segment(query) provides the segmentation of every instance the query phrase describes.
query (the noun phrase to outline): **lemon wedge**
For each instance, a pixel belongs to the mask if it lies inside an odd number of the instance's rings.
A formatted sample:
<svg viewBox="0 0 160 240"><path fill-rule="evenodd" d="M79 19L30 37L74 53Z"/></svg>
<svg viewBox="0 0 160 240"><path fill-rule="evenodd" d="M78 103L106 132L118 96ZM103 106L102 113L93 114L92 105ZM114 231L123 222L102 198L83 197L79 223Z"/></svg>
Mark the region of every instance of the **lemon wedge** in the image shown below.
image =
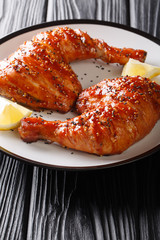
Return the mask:
<svg viewBox="0 0 160 240"><path fill-rule="evenodd" d="M125 64L123 69L122 72L122 76L127 76L125 75L131 76L135 76L140 75L138 76L146 77L151 79L159 75L160 75L160 67L155 66L145 63L143 63L137 60L132 59L128 59L130 60ZM160 84L160 79L159 82Z"/></svg>
<svg viewBox="0 0 160 240"><path fill-rule="evenodd" d="M13 129L19 126L20 124L20 120L25 117L30 116L32 113L32 111L16 103L4 98L0 96L0 130L8 130Z"/></svg>

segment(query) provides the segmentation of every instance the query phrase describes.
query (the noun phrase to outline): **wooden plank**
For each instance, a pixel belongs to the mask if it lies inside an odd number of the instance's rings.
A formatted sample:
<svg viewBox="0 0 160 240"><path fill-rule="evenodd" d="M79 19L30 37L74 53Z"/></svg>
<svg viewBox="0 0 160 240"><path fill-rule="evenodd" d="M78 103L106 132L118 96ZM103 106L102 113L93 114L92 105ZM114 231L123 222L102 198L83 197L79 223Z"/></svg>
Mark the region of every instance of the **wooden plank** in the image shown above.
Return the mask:
<svg viewBox="0 0 160 240"><path fill-rule="evenodd" d="M30 196L32 176L32 169L30 166L16 160L5 155L0 154L1 159L0 164L0 233L1 239L8 239L12 240L19 239L25 239L27 231L28 225L28 216L30 204Z"/></svg>
<svg viewBox="0 0 160 240"><path fill-rule="evenodd" d="M132 27L137 28L159 38L160 38L159 24L160 20L160 1L158 0L144 0L138 1L140 0L133 0L135 1L130 0L130 13L131 25Z"/></svg>
<svg viewBox="0 0 160 240"><path fill-rule="evenodd" d="M32 0L26 1L6 0L1 0L0 3L0 37L2 37L7 34L13 32L22 28L34 25L40 23L44 22L46 19L46 13L47 9L46 0Z"/></svg>
<svg viewBox="0 0 160 240"><path fill-rule="evenodd" d="M95 19L100 20L111 21L120 23L124 24L128 23L129 18L128 11L129 6L128 4L128 0L106 0L108 1L102 0L79 0L81 1L75 0L57 0L51 1L53 0L48 0L48 4L47 15L46 21L52 21L70 19Z"/></svg>
<svg viewBox="0 0 160 240"><path fill-rule="evenodd" d="M158 164L159 164L158 154L153 156L153 159L145 159L131 164L109 169L87 172L73 172L57 171L40 168L34 168L34 178L32 184L31 204L27 239L40 239L42 240L51 239L112 239L110 240L119 239L123 240L138 239L159 239L159 224L160 217L156 210L158 208L160 196L157 184L160 180Z"/></svg>

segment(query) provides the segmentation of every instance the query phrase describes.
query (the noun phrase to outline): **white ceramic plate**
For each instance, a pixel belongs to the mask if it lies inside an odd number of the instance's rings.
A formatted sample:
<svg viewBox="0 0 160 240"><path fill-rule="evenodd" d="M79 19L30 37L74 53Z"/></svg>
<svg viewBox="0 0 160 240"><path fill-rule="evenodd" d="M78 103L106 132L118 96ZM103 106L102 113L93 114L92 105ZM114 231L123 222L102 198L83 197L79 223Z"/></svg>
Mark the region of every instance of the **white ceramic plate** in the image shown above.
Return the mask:
<svg viewBox="0 0 160 240"><path fill-rule="evenodd" d="M160 144L160 122L159 120L153 129L150 134L121 154L117 155L100 157L90 154L72 150L73 149L65 149L54 143L50 144L46 144L42 141L30 144L24 143L20 138L17 130L11 131L0 131L0 148L10 155L28 162L49 167L53 167L65 169L94 169L113 166L139 159L151 153L159 148ZM88 32L88 34L94 38L100 38L106 41L110 45L118 47L129 47L146 50L148 53L146 61L147 63L155 65L160 65L160 54L158 54L160 50L160 42L159 40L139 31L125 27L121 25L96 21L63 21L55 23L47 23L24 29L7 36L0 40L0 59L4 58L17 49L20 44L27 40L31 40L32 36L39 32L54 28L58 26L65 26L67 25L72 28L79 28ZM72 67L77 74L79 79L84 89L100 81L104 78L116 77L121 76L122 66L115 64L110 64L108 65L98 60L92 59L90 60L72 63ZM51 111L47 111L43 112L34 112L33 116L37 115L49 120L53 120L57 119L64 120L73 117L74 113L70 112L66 114L62 114L55 112L51 113Z"/></svg>

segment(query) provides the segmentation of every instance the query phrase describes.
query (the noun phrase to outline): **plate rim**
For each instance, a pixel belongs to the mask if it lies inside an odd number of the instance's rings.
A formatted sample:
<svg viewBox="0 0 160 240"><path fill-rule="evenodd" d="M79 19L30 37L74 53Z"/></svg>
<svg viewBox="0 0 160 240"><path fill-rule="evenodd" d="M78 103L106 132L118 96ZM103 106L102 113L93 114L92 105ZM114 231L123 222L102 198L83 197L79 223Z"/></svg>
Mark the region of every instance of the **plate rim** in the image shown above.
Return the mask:
<svg viewBox="0 0 160 240"><path fill-rule="evenodd" d="M56 26L74 24L88 24L95 25L108 26L125 30L146 38L152 41L160 46L160 39L145 32L141 30L123 24L106 21L102 20L86 19L73 19L69 20L62 20L46 22L38 24L33 25L28 27L22 28L21 29L8 34L0 39L0 45L12 39L25 33L43 28ZM160 144L158 144L158 145L147 151L137 156L125 159L118 162L106 164L104 164L96 166L73 166L75 167L70 166L66 166L50 164L40 162L20 156L0 146L0 151L5 154L6 154L10 157L15 159L35 166L48 168L60 170L69 170L71 171L76 170L80 171L93 170L97 170L119 166L139 160L144 158L150 156L155 153L160 149Z"/></svg>
<svg viewBox="0 0 160 240"><path fill-rule="evenodd" d="M9 157L24 163L27 164L34 166L43 168L59 170L66 171L92 171L101 170L109 168L117 167L125 165L130 163L134 163L134 162L148 157L151 156L159 151L160 147L160 144L158 144L158 145L151 149L137 156L133 157L113 163L108 164L104 164L96 166L90 166L80 167L76 166L74 167L70 166L66 166L50 164L39 162L35 160L30 159L23 157L20 156L7 150L0 146L0 151L5 154ZM96 156L99 157L101 156Z"/></svg>
<svg viewBox="0 0 160 240"><path fill-rule="evenodd" d="M61 20L45 22L22 28L20 29L10 33L1 38L0 39L0 44L2 44L7 41L15 37L20 35L31 31L36 30L43 28L54 26L62 25L67 24L90 24L109 26L126 30L137 34L147 38L152 41L153 41L159 45L160 45L160 39L148 33L133 27L119 23L112 22L108 21L101 20L87 19L72 19L68 20Z"/></svg>

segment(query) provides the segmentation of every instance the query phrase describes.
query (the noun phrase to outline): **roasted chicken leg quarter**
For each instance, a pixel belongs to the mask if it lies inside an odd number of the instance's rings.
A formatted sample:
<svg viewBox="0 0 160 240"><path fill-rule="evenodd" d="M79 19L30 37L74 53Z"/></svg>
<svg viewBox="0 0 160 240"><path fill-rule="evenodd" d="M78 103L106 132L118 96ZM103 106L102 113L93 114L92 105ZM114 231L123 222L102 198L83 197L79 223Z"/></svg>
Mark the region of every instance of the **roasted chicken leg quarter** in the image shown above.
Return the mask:
<svg viewBox="0 0 160 240"><path fill-rule="evenodd" d="M114 79L105 79L99 83L83 91L78 98L76 106L78 112L82 114L66 121L46 121L41 118L27 118L22 120L19 132L22 139L27 142L32 142L41 139L57 142L63 146L86 152L100 155L117 154L122 152L148 134L152 129L160 116L160 86L148 79L137 76L138 77L122 77Z"/></svg>
<svg viewBox="0 0 160 240"><path fill-rule="evenodd" d="M71 61L92 58L99 58L106 62L125 64L130 57L144 62L146 56L146 52L142 50L136 50L129 48L120 49L108 46L106 42L96 39L92 39L87 33L80 30L76 30L66 27L62 27L37 34L31 41L27 41L18 48L16 52L15 52L6 59L0 62L0 95L13 100L23 105L27 105L33 109L48 109L57 110L62 112L66 112L70 110L74 104L79 94L82 90L81 84L78 80L76 75L71 68L69 64Z"/></svg>

